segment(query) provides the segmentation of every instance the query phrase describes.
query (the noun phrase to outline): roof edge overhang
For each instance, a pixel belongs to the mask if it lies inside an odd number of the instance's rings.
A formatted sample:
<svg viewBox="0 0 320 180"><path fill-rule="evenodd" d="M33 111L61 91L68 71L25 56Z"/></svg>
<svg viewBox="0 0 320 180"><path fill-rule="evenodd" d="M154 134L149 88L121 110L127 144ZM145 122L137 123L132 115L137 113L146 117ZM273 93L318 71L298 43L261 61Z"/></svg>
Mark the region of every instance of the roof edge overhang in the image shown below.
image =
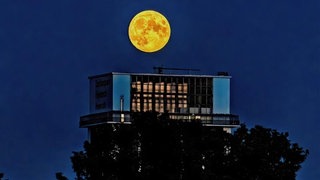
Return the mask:
<svg viewBox="0 0 320 180"><path fill-rule="evenodd" d="M225 78L229 79L233 77L232 76L226 75L208 75L190 74L167 74L149 73L138 73L120 72L108 72L110 73L105 73L97 75L90 76L87 78L92 79L102 77L114 75L136 75L153 76L170 77L201 77L218 78Z"/></svg>

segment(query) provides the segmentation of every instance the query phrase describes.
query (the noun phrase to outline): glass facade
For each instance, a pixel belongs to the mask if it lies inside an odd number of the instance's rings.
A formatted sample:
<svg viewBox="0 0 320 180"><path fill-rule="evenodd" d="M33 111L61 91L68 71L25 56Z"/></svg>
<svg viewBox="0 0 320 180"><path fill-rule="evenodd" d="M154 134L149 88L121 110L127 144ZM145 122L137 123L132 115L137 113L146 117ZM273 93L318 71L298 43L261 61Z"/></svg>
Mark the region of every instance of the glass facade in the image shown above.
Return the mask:
<svg viewBox="0 0 320 180"><path fill-rule="evenodd" d="M165 112L174 113L199 113L210 114L212 107L212 101L213 97L212 92L212 77L167 76L147 75L131 75L131 111L135 112L152 111L156 111L161 113Z"/></svg>

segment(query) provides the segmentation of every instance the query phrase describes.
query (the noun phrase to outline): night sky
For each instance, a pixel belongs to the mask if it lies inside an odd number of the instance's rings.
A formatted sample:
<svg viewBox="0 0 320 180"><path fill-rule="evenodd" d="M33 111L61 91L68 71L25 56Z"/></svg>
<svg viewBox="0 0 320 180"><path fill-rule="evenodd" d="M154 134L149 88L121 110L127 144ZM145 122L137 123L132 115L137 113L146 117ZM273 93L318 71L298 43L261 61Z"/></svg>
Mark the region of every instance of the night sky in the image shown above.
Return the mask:
<svg viewBox="0 0 320 180"><path fill-rule="evenodd" d="M75 176L70 160L73 151L79 151L87 137L87 130L79 128L79 117L89 113L89 89L88 76L112 71L131 72L153 72L152 66L158 66L201 69L202 74L215 74L219 71L228 71L232 77L231 86L231 113L240 115L241 121L249 126L260 125L283 132L289 132L289 139L310 150L310 154L298 174L298 180L315 180L320 176L319 160L320 156L320 112L320 84L317 78L320 74L320 0L248 0L244 1L236 0L170 0L166 1L144 0L56 0L52 1L28 0L0 0L0 163L0 172L5 173L5 177L11 180L30 179L34 180L55 179L55 173L61 171L72 180ZM153 9L165 15L171 26L171 38L165 48L156 53L142 53L132 46L127 35L128 26L132 16L145 9Z"/></svg>

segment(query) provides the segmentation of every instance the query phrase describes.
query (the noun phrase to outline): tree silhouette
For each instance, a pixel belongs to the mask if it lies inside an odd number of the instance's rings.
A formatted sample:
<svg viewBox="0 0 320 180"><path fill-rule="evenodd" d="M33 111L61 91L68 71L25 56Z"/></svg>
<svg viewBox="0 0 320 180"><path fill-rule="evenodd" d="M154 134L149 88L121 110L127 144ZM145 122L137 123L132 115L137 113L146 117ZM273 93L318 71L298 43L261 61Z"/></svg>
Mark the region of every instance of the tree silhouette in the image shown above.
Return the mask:
<svg viewBox="0 0 320 180"><path fill-rule="evenodd" d="M67 180L69 179L62 174L64 173L58 172L56 174L56 179L59 180Z"/></svg>
<svg viewBox="0 0 320 180"><path fill-rule="evenodd" d="M0 173L0 180L9 180L6 178L7 179L3 179L4 177L4 173Z"/></svg>
<svg viewBox="0 0 320 180"><path fill-rule="evenodd" d="M137 113L133 115L133 122L131 125L123 124L108 124L96 126L91 129L91 142L85 142L84 147L84 151L74 152L71 158L74 170L78 180L86 179L90 180L109 179L117 179L121 180L130 179L150 180L148 179L185 180L192 180L196 179L209 180L215 179L222 180L244 180L295 179L296 173L301 167L301 163L306 159L308 152L295 143L291 143L288 139L288 133L280 133L275 130L270 129L259 126L249 129L244 125L239 128L232 134L227 133L220 127L204 126L198 121L186 122L174 120L170 120L166 114L159 116L159 114L151 112Z"/></svg>
<svg viewBox="0 0 320 180"><path fill-rule="evenodd" d="M232 144L231 143L232 148L230 154L234 160L236 167L241 169L237 175L241 179L275 179L273 180L282 179L295 179L297 171L301 168L301 164L306 158L309 152L300 147L295 143L291 144L288 138L288 133L280 133L274 130L260 126L256 126L249 130L243 124L234 134Z"/></svg>

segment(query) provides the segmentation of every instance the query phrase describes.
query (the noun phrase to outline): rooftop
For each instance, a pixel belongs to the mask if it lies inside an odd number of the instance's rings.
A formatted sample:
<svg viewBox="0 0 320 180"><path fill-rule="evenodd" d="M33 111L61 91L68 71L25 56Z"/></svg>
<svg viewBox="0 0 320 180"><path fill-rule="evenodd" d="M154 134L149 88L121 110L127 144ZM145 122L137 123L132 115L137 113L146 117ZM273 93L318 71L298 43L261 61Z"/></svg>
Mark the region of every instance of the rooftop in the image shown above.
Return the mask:
<svg viewBox="0 0 320 180"><path fill-rule="evenodd" d="M97 75L90 76L87 78L92 79L106 76L113 75L136 75L151 76L155 76L172 77L210 77L215 78L213 77L226 78L231 78L231 76L229 76L227 72L218 72L218 74L216 75L209 75L191 74L173 74L165 73L167 74L151 73L146 73L128 72L108 72L110 73L105 73Z"/></svg>

